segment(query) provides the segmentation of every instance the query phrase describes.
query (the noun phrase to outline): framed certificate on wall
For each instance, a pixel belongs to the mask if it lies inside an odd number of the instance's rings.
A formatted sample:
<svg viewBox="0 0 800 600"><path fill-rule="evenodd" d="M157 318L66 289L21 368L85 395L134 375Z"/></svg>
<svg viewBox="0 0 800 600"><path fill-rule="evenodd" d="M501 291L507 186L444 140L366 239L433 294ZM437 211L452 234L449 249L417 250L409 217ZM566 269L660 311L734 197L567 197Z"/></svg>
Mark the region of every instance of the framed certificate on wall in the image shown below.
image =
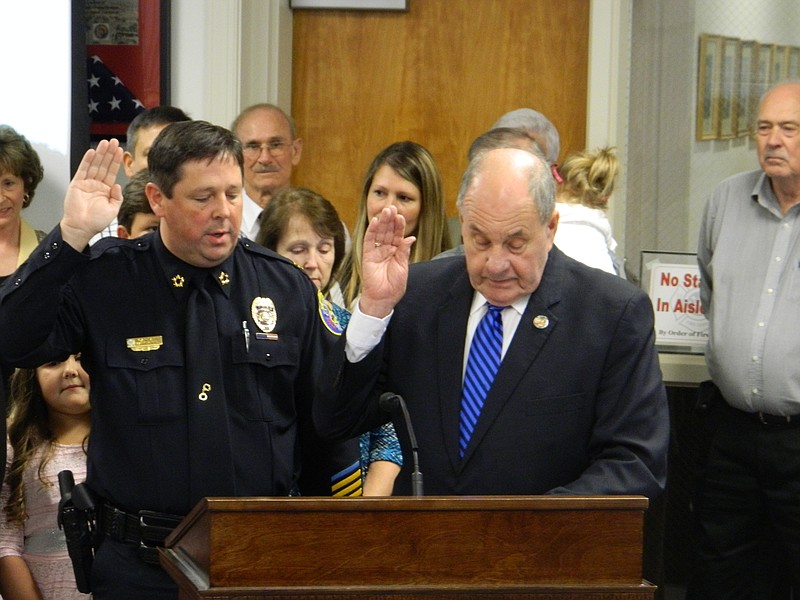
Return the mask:
<svg viewBox="0 0 800 600"><path fill-rule="evenodd" d="M86 66L88 86L88 106L92 140L114 137L123 141L130 121L145 109L169 103L170 0L85 0Z"/></svg>
<svg viewBox="0 0 800 600"><path fill-rule="evenodd" d="M720 97L722 50L722 38L716 35L702 34L699 41L696 126L696 140L707 140L716 139L719 134L720 112Z"/></svg>

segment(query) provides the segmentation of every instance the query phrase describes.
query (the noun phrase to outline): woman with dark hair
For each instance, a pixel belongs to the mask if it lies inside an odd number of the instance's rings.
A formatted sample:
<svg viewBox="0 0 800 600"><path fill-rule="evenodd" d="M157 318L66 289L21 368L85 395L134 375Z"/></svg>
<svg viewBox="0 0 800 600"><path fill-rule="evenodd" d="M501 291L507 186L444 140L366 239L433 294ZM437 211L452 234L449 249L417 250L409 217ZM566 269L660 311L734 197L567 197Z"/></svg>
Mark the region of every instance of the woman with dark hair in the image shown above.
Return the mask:
<svg viewBox="0 0 800 600"><path fill-rule="evenodd" d="M344 227L333 205L319 194L304 188L289 188L278 193L270 202L262 214L260 229L255 241L293 261L306 272L325 298L320 300L329 303L342 328L346 327L351 315L345 309L330 301L330 292L337 287L335 276L344 256L345 238ZM402 465L402 455L393 425L389 423L377 429L362 435L360 439L361 455L361 467L364 495L391 495L395 479Z"/></svg>
<svg viewBox="0 0 800 600"><path fill-rule="evenodd" d="M9 277L28 256L44 236L43 232L36 231L22 219L22 210L31 204L36 189L43 177L44 171L38 155L26 138L7 125L0 125L0 283Z"/></svg>
<svg viewBox="0 0 800 600"><path fill-rule="evenodd" d="M45 232L35 230L22 218L21 211L32 203L36 188L43 178L44 172L39 156L28 140L8 125L0 125L0 283L8 279L27 258L45 235ZM8 391L8 382L12 372L10 366L0 363L0 414L3 418L3 425L0 425L0 433L5 432L6 399ZM4 451L0 451L0 477L5 466Z"/></svg>
<svg viewBox="0 0 800 600"><path fill-rule="evenodd" d="M305 270L322 294L326 296L335 283L335 276L344 257L345 247L345 230L336 210L329 201L312 191L304 188L289 188L282 191L268 204L261 217L261 224L256 241L290 259Z"/></svg>

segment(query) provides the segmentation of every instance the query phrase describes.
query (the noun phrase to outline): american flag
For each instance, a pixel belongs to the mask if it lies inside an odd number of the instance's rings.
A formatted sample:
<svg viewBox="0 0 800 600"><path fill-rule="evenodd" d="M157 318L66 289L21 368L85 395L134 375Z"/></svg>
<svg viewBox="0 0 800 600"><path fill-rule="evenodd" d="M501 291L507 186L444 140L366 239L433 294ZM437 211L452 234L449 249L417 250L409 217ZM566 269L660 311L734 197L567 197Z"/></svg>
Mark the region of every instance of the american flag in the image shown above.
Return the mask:
<svg viewBox="0 0 800 600"><path fill-rule="evenodd" d="M90 119L93 123L104 123L129 122L137 115L145 110L144 106L112 71L108 69L99 56L95 55L87 58L89 111Z"/></svg>

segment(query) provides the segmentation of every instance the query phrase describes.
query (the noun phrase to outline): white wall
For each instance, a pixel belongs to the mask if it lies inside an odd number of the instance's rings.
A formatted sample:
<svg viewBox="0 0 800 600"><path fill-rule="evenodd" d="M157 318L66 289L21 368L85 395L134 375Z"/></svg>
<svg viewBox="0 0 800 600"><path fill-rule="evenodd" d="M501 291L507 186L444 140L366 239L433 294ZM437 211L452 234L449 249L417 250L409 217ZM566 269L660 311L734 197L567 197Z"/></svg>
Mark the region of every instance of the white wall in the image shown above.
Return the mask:
<svg viewBox="0 0 800 600"><path fill-rule="evenodd" d="M800 46L800 0L696 0L695 25L695 39L702 33L717 34L765 43ZM758 168L754 142L745 138L738 138L730 140L692 141L691 162L688 232L690 241L696 241L703 208L708 197L718 182L736 173Z"/></svg>
<svg viewBox="0 0 800 600"><path fill-rule="evenodd" d="M70 176L70 164L71 80L70 76L71 44L71 5L69 0L27 0L19 2L10 1L0 2L0 22L3 26L0 36L0 56L4 57L2 65L2 92L0 96L0 122L11 126L30 141L42 160L45 171L44 180L39 184L32 203L22 215L36 228L50 230L60 218L64 196ZM34 30L36 40L30 36Z"/></svg>
<svg viewBox="0 0 800 600"><path fill-rule="evenodd" d="M291 81L292 19L287 0L172 0L172 104L183 109L192 117L228 127L241 109L256 102L271 102L291 111Z"/></svg>
<svg viewBox="0 0 800 600"><path fill-rule="evenodd" d="M586 147L590 149L608 145L615 146L621 167L615 190L610 201L608 214L616 240L619 244L620 255L624 256L625 238L624 217L627 203L626 182L627 148L626 144L630 94L630 67L632 0L592 0L590 14L589 65L588 75Z"/></svg>

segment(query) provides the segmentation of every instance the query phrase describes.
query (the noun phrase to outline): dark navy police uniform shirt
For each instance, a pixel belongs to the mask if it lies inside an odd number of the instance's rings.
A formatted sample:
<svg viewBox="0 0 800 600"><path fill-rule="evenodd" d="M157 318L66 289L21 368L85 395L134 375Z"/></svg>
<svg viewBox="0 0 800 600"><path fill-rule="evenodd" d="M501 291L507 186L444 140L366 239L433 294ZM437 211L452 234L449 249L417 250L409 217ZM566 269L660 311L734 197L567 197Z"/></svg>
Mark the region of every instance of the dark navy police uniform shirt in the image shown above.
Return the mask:
<svg viewBox="0 0 800 600"><path fill-rule="evenodd" d="M183 515L205 494L190 498L185 359L185 307L191 280L203 271L189 266L167 251L157 233L136 240L104 239L91 249L91 257L64 244L58 226L40 245L23 267L0 288L0 346L4 361L29 368L82 351L82 363L91 378L92 426L88 459L88 483L102 498L131 513L142 509ZM304 495L330 495L329 474L358 459L357 440L341 445L323 444L309 431L311 404L324 353L337 336L317 298L316 288L302 271L282 257L242 238L228 260L211 270L221 292L214 295L229 421L206 433L211 437L228 427L235 470L230 496L285 496L298 484L298 431L303 435L306 464L322 477L306 480Z"/></svg>

